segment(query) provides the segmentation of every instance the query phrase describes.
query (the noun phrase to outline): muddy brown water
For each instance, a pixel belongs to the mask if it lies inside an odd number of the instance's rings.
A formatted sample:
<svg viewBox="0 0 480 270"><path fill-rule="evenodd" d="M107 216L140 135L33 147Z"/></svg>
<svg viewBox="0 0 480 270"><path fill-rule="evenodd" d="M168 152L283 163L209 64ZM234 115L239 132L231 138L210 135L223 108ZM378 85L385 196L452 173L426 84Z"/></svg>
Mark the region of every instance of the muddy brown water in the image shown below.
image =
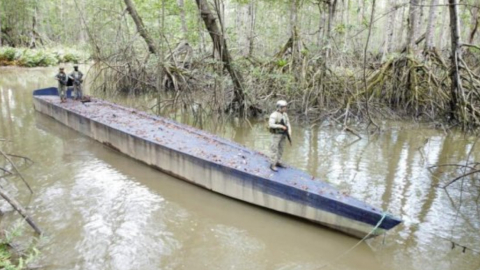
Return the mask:
<svg viewBox="0 0 480 270"><path fill-rule="evenodd" d="M480 269L480 180L478 174L457 182L446 190L438 187L464 172L455 166L428 169L432 165L480 162L480 144L475 137L454 132L446 133L413 123L385 123L383 131L372 136L361 132L362 139L328 126L310 126L294 125L293 147L287 146L285 162L326 180L345 192L401 217L405 222L385 235L356 245L359 240L319 226L221 196L163 174L129 158L62 125L50 118L35 112L32 105L32 90L54 85L55 68L1 68L0 73L0 137L10 141L1 143L1 148L11 153L26 155L36 163L22 171L36 193L30 198L29 211L47 235L39 247L41 252L36 264L44 269L319 269L419 269L424 270L463 269ZM219 125L205 124L205 129L260 151L268 152L269 136L262 121L241 122L232 119ZM8 178L9 182L1 181L2 185L25 205L29 200L28 191L18 178ZM19 217L11 211L2 217L2 228ZM178 120L190 123L190 118L176 115ZM133 106L132 99L121 102ZM24 234L30 234L27 226Z"/></svg>

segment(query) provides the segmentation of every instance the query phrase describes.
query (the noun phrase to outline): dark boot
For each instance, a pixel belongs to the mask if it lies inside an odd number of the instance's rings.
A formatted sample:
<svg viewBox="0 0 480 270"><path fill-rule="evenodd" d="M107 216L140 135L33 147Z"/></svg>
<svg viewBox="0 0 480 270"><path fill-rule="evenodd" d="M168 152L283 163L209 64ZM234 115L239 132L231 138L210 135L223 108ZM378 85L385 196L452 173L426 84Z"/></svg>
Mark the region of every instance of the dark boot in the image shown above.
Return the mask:
<svg viewBox="0 0 480 270"><path fill-rule="evenodd" d="M285 168L287 167L283 164L279 162L278 163L277 161L276 166L281 168Z"/></svg>
<svg viewBox="0 0 480 270"><path fill-rule="evenodd" d="M273 171L277 172L278 170L276 166L272 164L271 166L270 164L270 169Z"/></svg>

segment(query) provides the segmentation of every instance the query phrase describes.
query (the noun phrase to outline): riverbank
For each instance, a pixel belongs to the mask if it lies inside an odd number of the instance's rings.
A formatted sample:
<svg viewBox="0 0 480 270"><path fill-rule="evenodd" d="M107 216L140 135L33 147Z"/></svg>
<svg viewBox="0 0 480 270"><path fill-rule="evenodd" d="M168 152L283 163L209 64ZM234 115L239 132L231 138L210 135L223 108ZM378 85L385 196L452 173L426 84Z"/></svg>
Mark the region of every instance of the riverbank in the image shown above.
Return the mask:
<svg viewBox="0 0 480 270"><path fill-rule="evenodd" d="M149 93L156 95L163 91L173 93L170 97L161 99L155 106L160 107L190 106L199 105L200 110L214 116L221 114L228 114L254 116L274 111L276 101L283 99L289 101L289 112L312 124L327 121L347 127L360 123L375 127L383 120L403 120L423 122L443 129L460 128L465 131L478 131L480 127L480 103L476 94L480 88L480 80L477 75L479 71L479 53L473 50L463 54L465 67L461 76L462 81L461 88L452 91L452 80L449 75L452 68L448 63L448 54L437 54L437 58L431 59L422 55L398 54L387 55L385 61L368 58L365 63L357 56L349 56L347 63L328 63L328 68L323 61L315 61L316 54L307 54L298 62L288 62L287 58L274 61L270 58L254 59L239 57L233 62L242 78L241 88L244 98L237 101L235 84L228 75L219 71L218 66L222 64L208 55L199 54L191 56L182 64L172 60L159 67L157 57L141 55L136 58L112 57L99 58L93 73L92 88L93 92L109 93L114 96L123 93L130 95Z"/></svg>

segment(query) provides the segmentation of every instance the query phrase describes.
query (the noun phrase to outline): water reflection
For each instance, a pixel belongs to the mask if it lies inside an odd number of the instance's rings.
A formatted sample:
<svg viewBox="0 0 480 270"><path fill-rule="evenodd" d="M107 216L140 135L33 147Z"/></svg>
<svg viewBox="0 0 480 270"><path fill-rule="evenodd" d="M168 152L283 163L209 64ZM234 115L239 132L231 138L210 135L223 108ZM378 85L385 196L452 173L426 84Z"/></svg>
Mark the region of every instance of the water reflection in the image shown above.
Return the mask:
<svg viewBox="0 0 480 270"><path fill-rule="evenodd" d="M76 207L84 208L85 215L75 220L84 223L78 229L84 232L70 237L74 239L83 239L75 250L89 259L80 265L103 265L107 269L224 269L234 265L239 269L270 269L273 265L277 268L292 264L304 268L309 265L314 266L341 252L346 246L355 243L355 239L341 235L326 229L319 228L312 224L288 218L278 214L231 200L161 174L149 168L85 138L85 141L78 142L87 155L80 151L75 155L87 160L91 167L83 166L86 172L93 171L95 176L81 183L77 179L70 196L83 199ZM113 264L122 254L112 254L110 246L115 246L120 250L128 250L133 247L125 247L112 238L119 239L114 228L120 225L130 213L125 200L126 194L111 191L121 189L124 184L124 179L136 179L126 189L135 203L150 198L143 207L151 208L151 201L159 208L149 213L143 213L140 209L136 209L145 217L150 217L147 222L136 218L134 226L142 225L142 235L137 238L135 233L129 236L136 238L130 245L143 243L139 253L131 252L135 261L131 264L124 262L126 268L120 268ZM39 128L49 130L53 135L68 138L75 137L77 133L38 113L35 119ZM354 252L351 261L371 266L375 259L367 246L363 245ZM105 203L110 208L120 211L110 215L104 207ZM154 196L143 194L144 187L153 192ZM92 242L94 253L89 245L85 245L83 241ZM96 172L101 169L106 171L99 174L106 176L99 177ZM104 234L105 239L95 234L100 232ZM105 215L115 222L107 222ZM345 269L353 269L348 263ZM84 174L76 172L77 178ZM103 178L113 178L107 181ZM140 187L142 192L136 192Z"/></svg>
<svg viewBox="0 0 480 270"><path fill-rule="evenodd" d="M315 269L330 262L356 243L354 239L311 224L225 198L162 174L87 138L49 118L33 111L31 90L55 84L49 79L56 71L52 69L0 69L0 137L12 140L7 151L27 155L37 162L24 173L35 191L33 201L34 217L49 233L48 242L42 250L41 264L49 269ZM475 138L456 133L445 134L411 123L388 123L388 128L376 135L361 134L361 139L330 126L294 127L294 146L287 148L285 158L288 163L314 174L338 186L341 190L402 217L406 222L383 238L377 238L361 246L323 269L479 269L480 218L479 201L480 183L476 175L453 184L446 191L438 187L461 173L461 168L450 166L428 168L433 165L478 162L480 153ZM193 119L191 115L176 113L176 119L191 124L196 123L205 129L263 152L267 152L270 137L262 120L252 120L248 123L237 119ZM151 107L152 99L140 99L115 100L143 109ZM13 180L19 189L20 201L26 201L27 191L17 180ZM465 251L459 245L469 247Z"/></svg>

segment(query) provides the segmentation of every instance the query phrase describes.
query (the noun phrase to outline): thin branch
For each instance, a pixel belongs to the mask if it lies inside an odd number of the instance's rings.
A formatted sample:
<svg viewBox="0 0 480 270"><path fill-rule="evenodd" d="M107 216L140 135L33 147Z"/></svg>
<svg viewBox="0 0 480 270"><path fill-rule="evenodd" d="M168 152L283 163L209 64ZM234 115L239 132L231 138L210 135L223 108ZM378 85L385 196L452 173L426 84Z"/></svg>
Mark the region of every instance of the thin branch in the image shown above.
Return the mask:
<svg viewBox="0 0 480 270"><path fill-rule="evenodd" d="M2 167L0 167L0 171L1 170L8 174L9 175L13 175L14 173ZM1 174L0 178L4 177L5 175L6 174L2 175Z"/></svg>
<svg viewBox="0 0 480 270"><path fill-rule="evenodd" d="M0 154L3 155L12 166L20 177L25 184L28 188L31 194L33 194L34 193L30 186L21 173L13 162L7 154L5 153L0 149Z"/></svg>
<svg viewBox="0 0 480 270"><path fill-rule="evenodd" d="M464 6L474 8L480 8L480 5L464 4L459 3L455 4L443 4L429 5L419 4L413 5L412 3L412 6L423 7L441 6L447 7L452 6Z"/></svg>
<svg viewBox="0 0 480 270"><path fill-rule="evenodd" d="M434 165L427 168L430 169L438 167L447 167L451 166L458 167L464 167L475 170L477 168L469 166L468 165L454 164L443 164L439 165ZM479 164L477 163L475 163L475 166Z"/></svg>
<svg viewBox="0 0 480 270"><path fill-rule="evenodd" d="M463 43L459 45L462 47L469 47L474 48L480 50L480 46L475 45L471 44Z"/></svg>
<svg viewBox="0 0 480 270"><path fill-rule="evenodd" d="M27 157L19 155L11 154L7 154L8 156L13 157L20 158L30 162L33 164L34 164L34 161Z"/></svg>
<svg viewBox="0 0 480 270"><path fill-rule="evenodd" d="M457 177L452 180L442 188L446 188L453 183L465 177L473 174L478 173L480 172L480 170L474 170Z"/></svg>
<svg viewBox="0 0 480 270"><path fill-rule="evenodd" d="M356 131L351 128L347 126L345 126L343 130L349 132L358 137L358 139L362 139L362 138Z"/></svg>

